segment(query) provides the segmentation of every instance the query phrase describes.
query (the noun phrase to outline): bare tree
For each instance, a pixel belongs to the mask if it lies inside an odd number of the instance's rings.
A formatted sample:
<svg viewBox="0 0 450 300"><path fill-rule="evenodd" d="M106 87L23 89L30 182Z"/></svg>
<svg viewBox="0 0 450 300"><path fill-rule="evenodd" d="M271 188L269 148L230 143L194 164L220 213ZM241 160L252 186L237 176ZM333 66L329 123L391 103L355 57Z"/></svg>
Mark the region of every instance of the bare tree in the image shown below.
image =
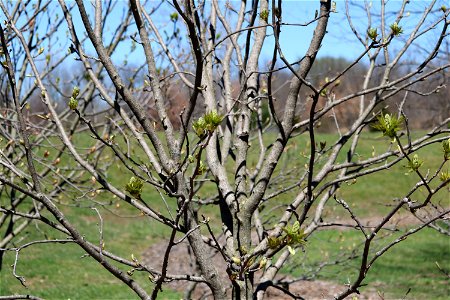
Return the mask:
<svg viewBox="0 0 450 300"><path fill-rule="evenodd" d="M347 2L346 15L351 29L364 50L352 61L344 62L340 71L327 78L311 80L310 74L327 32L333 30L329 20L337 10L331 0L315 0L316 13L305 22L285 23L282 1L173 1L166 3L130 1L127 7L115 1L66 2L55 3L51 1L0 1L3 20L1 25L2 73L0 142L1 232L0 250L16 252L13 275L25 285L25 278L16 272L21 250L42 243L74 243L143 299L155 299L165 284L172 281L192 282L185 296L190 299L197 285L205 285L204 296L211 295L216 299L263 299L268 287L275 287L290 296L302 299L301 295L294 295L285 287L298 279L284 280L277 276L281 267L318 231L336 227L354 227L364 240L351 257L359 262L358 275L334 297L341 299L358 292L373 264L398 243L426 227L431 227L448 236L448 228L436 221L448 220L449 204L437 201L450 181L447 163L450 157L448 110L432 130L414 140L408 129L409 117L404 110L412 93L424 97L446 89L444 81L434 81L424 86L420 82L448 71L450 62L440 58L442 45L448 41L449 10L438 1L429 1L417 16L414 26L401 27L411 1L404 1L394 13L382 0L375 15L367 2L365 7L367 27L356 26L351 15L352 3ZM171 230L159 265L145 262L135 257L130 260L104 248L102 209L112 205L112 196ZM401 163L406 164L417 180L406 194L397 196L390 210L371 227L336 193L342 185ZM99 240L89 240L62 211L66 203L95 210L100 223ZM380 247L375 242L379 234L399 213L408 213L418 219L416 226ZM307 52L295 63L287 60L280 45L283 28L298 28L299 42L308 43ZM366 158L358 155L360 140L372 125L386 136L386 151ZM65 237L57 240L45 238L16 246L11 243L33 222L48 226ZM196 261L187 273L169 273L168 266L173 249L186 242ZM426 171L416 151L442 142L443 158L438 168ZM406 72L395 72L413 48L427 35L434 37L433 42ZM338 133L336 139L327 143L318 140L317 125L330 117ZM356 68L365 71L365 78L336 93L336 87ZM298 163L293 164L288 149L304 135L308 142ZM336 203L348 212L348 222L338 222L325 211ZM144 196L143 189L158 191L167 209L162 209ZM268 36L275 38L269 65L260 65ZM132 278L133 272L147 272L153 283L147 287ZM73 71L61 81L57 69L69 66L68 58L75 58ZM277 90L273 85L280 72L289 72L289 80ZM111 178L107 173L114 163L121 166L122 178ZM343 125L345 106L353 105L351 123ZM396 95L402 95L401 102L390 106L391 115L383 110ZM301 29L315 28L309 42L302 38ZM214 221L203 212L208 207L222 218ZM183 105L170 105L170 99L186 95ZM42 103L38 108L29 104L35 94ZM211 263L212 254L217 254L217 264Z"/></svg>

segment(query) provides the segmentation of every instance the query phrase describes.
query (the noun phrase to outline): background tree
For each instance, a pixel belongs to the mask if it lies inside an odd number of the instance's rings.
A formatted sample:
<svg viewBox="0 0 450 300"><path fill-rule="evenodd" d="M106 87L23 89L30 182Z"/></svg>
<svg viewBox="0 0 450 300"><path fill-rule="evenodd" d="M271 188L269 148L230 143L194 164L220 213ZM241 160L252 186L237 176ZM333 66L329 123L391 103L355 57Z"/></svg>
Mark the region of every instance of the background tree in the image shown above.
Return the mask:
<svg viewBox="0 0 450 300"><path fill-rule="evenodd" d="M358 270L334 298L341 299L358 292L371 267L394 246L424 228L431 227L448 236L449 207L446 187L450 180L447 162L450 158L448 109L435 121L432 129L420 136L409 131L415 112L407 109L413 99L425 97L441 108L448 107L448 98L428 97L446 91L448 54L444 46L448 42L449 10L439 1L429 1L412 23L405 20L410 3L405 1L393 12L383 0L375 7L365 2L366 24L356 27L351 15L352 3L347 2L346 15L350 28L364 50L352 60L317 60L326 35L333 30L329 20L338 12L331 0L315 1L316 13L305 22L285 23L282 1L222 2L171 1L162 3L130 1L127 7L115 1L60 2L48 1L26 2L0 2L4 20L1 26L2 66L1 137L1 250L16 253L11 273L25 286L27 280L16 271L23 249L44 243L76 243L89 256L143 299L156 298L166 283L173 281L192 282L184 297L190 298L197 285L203 285L202 293L218 299L262 299L269 287L274 287L293 297L302 298L285 288L298 279L277 277L279 270L301 249L308 251L308 240L322 230L352 227L360 233L360 242L336 259L326 257L315 270L300 278L314 278L326 264L338 265L354 258L358 262ZM167 229L166 246L158 258L160 264L142 259L134 253L132 244L125 244L125 254L110 250L104 235L105 215L109 210L120 216L137 211L149 227L163 226ZM406 192L386 200L382 216L369 225L342 195L351 195L351 184L402 163L414 181ZM306 51L296 63L286 60L280 41L284 28L298 27L299 42L309 44ZM195 261L190 271L171 274L168 270L169 260L176 248L186 244ZM82 231L69 207L80 207L95 212L99 226L86 233ZM361 140L368 134L372 127L387 137L376 141L371 157L362 155ZM389 227L395 217L408 213L419 221L407 230ZM30 224L46 228L41 239L21 242L21 234ZM430 168L419 149L436 149L437 144L442 154L439 164ZM272 59L264 66L261 55L269 36L273 36ZM325 140L317 133L322 123L337 134ZM424 37L429 37L429 45L412 61L410 54L421 45ZM311 40L302 39L303 27L314 27ZM348 222L337 221L337 208L345 212ZM68 72L62 73L69 58L75 59ZM135 273L146 274L151 282L139 280ZM116 222L108 222L108 226L121 226Z"/></svg>

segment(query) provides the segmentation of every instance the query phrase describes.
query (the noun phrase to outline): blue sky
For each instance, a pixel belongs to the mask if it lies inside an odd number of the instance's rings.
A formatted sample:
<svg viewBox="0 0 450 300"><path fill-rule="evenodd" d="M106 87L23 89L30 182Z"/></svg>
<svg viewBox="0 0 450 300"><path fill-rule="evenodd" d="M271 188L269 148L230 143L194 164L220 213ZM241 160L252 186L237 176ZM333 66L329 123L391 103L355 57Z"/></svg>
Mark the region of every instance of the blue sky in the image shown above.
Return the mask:
<svg viewBox="0 0 450 300"><path fill-rule="evenodd" d="M328 33L324 39L321 50L320 49L318 56L324 56L343 57L348 59L352 59L363 53L364 47L356 39L350 28L345 11L345 1L336 1L337 12L331 14L328 27ZM314 26L302 27L285 26L282 30L281 35L280 42L285 55L289 61L293 61L303 56L306 51L313 32ZM283 21L289 23L303 23L309 21L313 17L318 6L319 1L283 0ZM412 0L407 6L405 15L400 24L405 29L405 33L399 38L394 41L392 46L397 47L402 45L404 40L414 25L416 25L421 15L425 8L432 1L418 0ZM351 1L349 7L349 12L355 26L363 36L367 27L367 16L363 8L365 1ZM386 3L386 9L388 17L387 25L391 24L394 20L401 6L402 1L396 0L388 0ZM376 1L367 1L371 8L373 27L378 28L379 33L381 24L378 16L380 13L380 0ZM272 45L264 50L264 55L270 56ZM443 4L448 1L437 1L436 10ZM440 34L440 28L438 28L434 36L438 36L438 31ZM273 41L269 44L273 45ZM274 39L269 38L269 41Z"/></svg>
<svg viewBox="0 0 450 300"><path fill-rule="evenodd" d="M318 55L323 56L343 57L352 60L363 52L364 48L357 40L351 31L346 17L344 0L336 0L336 13L331 14L327 34ZM314 30L315 23L306 27L292 26L282 26L280 41L285 56L289 61L293 62L299 59L305 54ZM309 21L314 18L315 12L319 7L319 0L283 0L283 22L301 24ZM405 15L400 24L405 30L403 36L395 39L390 47L393 49L402 46L410 31L417 22L425 8L432 1L424 0L412 0L407 6ZM355 26L361 35L365 36L367 28L367 16L364 8L365 0L351 0L349 7L349 11ZM395 19L397 13L401 7L402 1L398 0L386 0L387 25L391 24ZM373 1L367 0L372 16L373 27L380 28L380 0ZM264 62L271 59L274 41L269 27L268 34L261 58ZM172 8L162 9L160 14L154 16L155 23L165 26L170 30L172 24L167 21ZM439 11L439 7L448 1L438 0L435 10ZM237 9L240 1L230 1ZM438 36L439 27L433 36ZM226 1L220 1L222 5ZM253 1L247 1L248 5ZM244 33L241 37L245 37Z"/></svg>
<svg viewBox="0 0 450 300"><path fill-rule="evenodd" d="M365 50L351 32L345 14L345 0L336 0L337 12L331 14L328 31L318 55L325 56L343 57L349 59L355 58ZM289 26L282 26L280 42L284 53L289 62L294 62L304 55L311 39L315 24L305 27ZM319 7L319 0L283 0L283 22L290 23L304 23L310 21ZM406 39L409 31L417 22L426 5L432 1L413 0L407 5L406 13L400 24L405 28L405 33L390 46L393 49L402 45L402 40ZM364 1L352 0L350 6L350 14L355 25L361 34L365 35L367 27L367 17L364 10ZM143 53L139 46L134 53L130 52L130 42L126 42L118 50L114 57L116 63L122 62L126 58L129 62L138 64L142 63ZM170 5L164 4L162 8L152 16L157 26L170 32L174 28L169 16L174 10ZM129 2L121 0L115 3L117 7L108 20L104 35L107 40L111 34L111 29L120 24L122 15L127 8ZM389 25L393 21L402 1L398 0L386 0L386 7L389 17L387 22ZM267 42L263 49L261 60L266 61L271 59L273 48L273 38L269 27ZM373 27L380 27L378 15L380 8L380 0L372 1L367 1L371 8ZM65 23L59 33L59 40L60 48L66 51L70 44L67 39ZM73 12L73 18L80 38L84 35L83 27L76 7ZM55 0L55 11L61 19L62 13ZM93 15L92 5L86 0L85 5L89 12ZM428 36L426 40L420 41L422 45L432 44L432 40ZM157 5L160 1L149 1L147 9ZM448 0L438 0L436 7L437 12L441 4L448 2ZM130 28L129 34L136 32L136 28L133 24ZM96 56L92 47L87 49L89 53ZM171 50L176 51L176 44L170 44ZM230 1L237 9L239 2ZM436 28L434 36L438 36L440 28ZM73 1L67 1L68 5L73 4ZM220 1L222 6L226 1ZM249 6L252 1L247 1ZM179 28L184 27L179 23ZM208 6L210 2L206 0Z"/></svg>
<svg viewBox="0 0 450 300"><path fill-rule="evenodd" d="M354 41L351 31L349 31L345 17L343 1L337 1L337 13L332 13L329 20L329 27L331 27L323 42L322 47L319 52L319 56L328 56L352 58L360 54L363 48ZM286 58L291 62L297 60L303 56L307 49L312 36L315 24L312 24L306 27L292 26L283 26L281 31L280 40L281 47ZM318 1L285 1L282 8L283 14L283 22L288 23L305 23L314 18L315 12L319 7ZM271 56L273 45L273 38L268 36L268 44L264 51L264 55ZM346 35L347 42L342 41ZM349 47L350 43L353 46Z"/></svg>

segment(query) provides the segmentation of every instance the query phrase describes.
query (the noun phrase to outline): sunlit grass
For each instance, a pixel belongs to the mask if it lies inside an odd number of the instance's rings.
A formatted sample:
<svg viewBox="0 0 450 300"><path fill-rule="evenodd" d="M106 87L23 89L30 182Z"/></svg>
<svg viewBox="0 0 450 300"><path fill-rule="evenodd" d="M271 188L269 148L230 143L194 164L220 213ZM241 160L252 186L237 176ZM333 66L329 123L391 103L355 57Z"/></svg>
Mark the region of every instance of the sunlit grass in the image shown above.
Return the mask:
<svg viewBox="0 0 450 300"><path fill-rule="evenodd" d="M375 289L386 297L384 299L399 299L404 297L410 289L408 299L447 299L450 292L448 277L439 270L436 263L445 270L450 270L450 242L446 237L430 229L424 229L395 246L377 260L372 267L363 283L368 285L361 288L362 292L366 289ZM352 282L358 275L361 258L362 250L359 246L364 242L364 237L358 230L350 230L340 231L333 230L318 232L309 239L304 251L297 254L283 271L288 272L294 276L300 276L311 270L326 259L333 261L343 261L338 265L332 264L324 268L316 278L335 282L341 285L343 290L348 282ZM384 232L379 235L385 238L380 238L373 243L369 259L382 247L386 245L401 233L397 233L391 236ZM346 261L343 252L349 253L356 248L355 255L359 256L354 261Z"/></svg>
<svg viewBox="0 0 450 300"><path fill-rule="evenodd" d="M4 257L3 268L0 274L0 294L26 293L50 299L125 299L136 298L134 293L89 257L80 258L85 254L76 244L57 244L34 245L21 252L17 273L27 279L28 290L21 286L19 281L13 277L10 265L14 262L14 252L7 252ZM448 283L436 267L435 260L448 271L450 258L448 238L429 230L425 230L395 247L374 265L365 283L375 283L379 290L393 297L402 297L410 287L412 298L443 299L449 294ZM163 225L142 215L129 205L104 192L91 196L100 202L112 203L103 207L96 205L102 215L105 249L130 260L132 254L139 256L150 246L163 240L169 231ZM336 194L349 204L358 216L363 218L382 214L389 210L395 199L401 197L420 180L413 174L406 175L405 163L401 162L388 170L358 179L354 182L344 183ZM313 264L325 256L329 257L362 241L362 236L354 231L341 232L330 230L315 234L309 239L306 254L298 253L295 258L306 264ZM63 195L58 201L69 221L75 224L89 241L99 244L99 219L90 201L78 201L79 191ZM270 186L270 192L293 183L305 170L310 147L306 136L299 136L290 144L275 172L282 179ZM380 133L366 132L357 147L358 159L366 159L393 147L389 139L381 137ZM166 205L172 208L176 207L176 200L165 196L166 203L162 199L161 194L151 185L145 183L141 198L161 213L168 215ZM16 246L35 240L63 237L39 223L30 225L16 240ZM355 261L346 267L331 267L324 270L321 278L343 284L356 275ZM435 144L418 153L425 162L420 171L432 173L442 160L441 144ZM104 176L120 190L125 191L125 185L133 174L115 161ZM200 209L199 213L211 218L213 230L220 232L220 213L217 204ZM290 202L300 189L296 188L265 203L266 209ZM251 171L257 163L259 144L253 139L248 161ZM207 181L198 196L203 200L217 193L214 184ZM348 213L335 203L331 203L326 216L348 217ZM73 139L86 154L94 143L85 136L78 136ZM336 134L319 134L316 141L331 145L337 138ZM146 276L137 272L133 276L150 292L153 286ZM131 155L138 163L147 161L137 145L132 148ZM70 155L64 154L58 166L74 166L75 162ZM174 299L182 296L165 289L160 298ZM437 197L448 202L448 190L442 190ZM414 199L419 201L426 195L422 189L414 194ZM276 137L269 133L265 138L267 147ZM235 172L229 157L229 178L233 178ZM293 275L303 274L308 269L293 268ZM272 216L283 208L263 216L272 224ZM50 163L56 159L54 149L46 160ZM344 162L346 149L338 158L338 162ZM286 169L296 166L296 171L286 175ZM45 188L52 190L52 182L45 182ZM8 203L4 194L1 199L2 205ZM319 162L315 169L316 173L324 162ZM124 148L124 141L118 141L120 146ZM127 267L120 267L126 273ZM44 212L47 217L52 218L49 214ZM98 183L91 188L99 187ZM195 136L191 142L195 144Z"/></svg>

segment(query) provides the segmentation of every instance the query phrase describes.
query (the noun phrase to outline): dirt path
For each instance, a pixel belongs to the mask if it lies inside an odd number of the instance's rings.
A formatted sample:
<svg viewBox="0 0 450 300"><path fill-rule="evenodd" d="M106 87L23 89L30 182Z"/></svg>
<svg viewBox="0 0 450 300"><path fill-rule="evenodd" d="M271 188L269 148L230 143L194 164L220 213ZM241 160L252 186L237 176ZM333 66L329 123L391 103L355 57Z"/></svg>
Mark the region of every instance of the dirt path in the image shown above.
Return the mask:
<svg viewBox="0 0 450 300"><path fill-rule="evenodd" d="M289 290L292 294L303 297L305 299L333 299L334 296L346 289L346 285L341 285L331 282L318 280L312 281L301 281L293 283L289 285ZM177 274L194 274L194 257L189 253L188 248L185 242L174 247L169 260L168 273ZM153 246L145 251L143 255L144 259L143 262L157 268L161 268L162 253L164 253L166 245L161 243ZM198 284L195 289L192 295L192 299L213 299L211 295L206 294L210 291L205 284ZM292 299L292 298L276 288L271 287L267 290L265 299ZM166 286L183 294L190 287L189 283L182 281L174 281L166 285ZM382 299L377 293L375 289L369 289L358 296L358 300L378 300ZM219 270L225 270L226 266L219 254L211 257L211 261L214 261ZM287 275L282 275L284 279L289 279ZM224 277L221 279L228 282L228 278Z"/></svg>
<svg viewBox="0 0 450 300"><path fill-rule="evenodd" d="M304 280L290 284L288 288L291 293L297 296L301 296L305 299L334 299L335 296L346 289L345 284L339 284L332 282L320 280L316 280L308 281ZM186 241L173 248L171 253L169 262L168 273L177 274L196 274L195 269L195 260L192 254L190 253ZM144 262L156 268L161 268L162 264L162 253L164 253L166 248L167 243L155 244L143 253ZM387 229L403 228L420 224L420 220L409 214L399 214L390 220L384 227ZM371 288L366 289L360 295L356 295L358 300L378 300L385 299L376 289L383 291L383 286L373 283ZM192 299L212 299L212 296L207 294L209 290L205 284L198 284L195 288L192 294ZM342 230L355 230L351 227L356 225L355 221L349 218L344 219L339 217L334 220L326 220L326 222L333 223L346 224L350 227L331 226L333 229ZM292 297L273 287L267 289L265 299L293 299ZM182 294L191 287L190 284L184 281L173 281L166 286L172 289L178 291ZM382 217L377 216L362 218L360 221L363 226L373 227L377 225L382 221ZM217 254L210 257L212 262L213 260L219 270L225 270L226 266L221 257ZM291 279L288 275L280 274L276 279L282 278L287 280ZM225 272L221 272L222 280L228 281ZM256 273L256 278L262 274ZM351 296L347 299L354 299Z"/></svg>

